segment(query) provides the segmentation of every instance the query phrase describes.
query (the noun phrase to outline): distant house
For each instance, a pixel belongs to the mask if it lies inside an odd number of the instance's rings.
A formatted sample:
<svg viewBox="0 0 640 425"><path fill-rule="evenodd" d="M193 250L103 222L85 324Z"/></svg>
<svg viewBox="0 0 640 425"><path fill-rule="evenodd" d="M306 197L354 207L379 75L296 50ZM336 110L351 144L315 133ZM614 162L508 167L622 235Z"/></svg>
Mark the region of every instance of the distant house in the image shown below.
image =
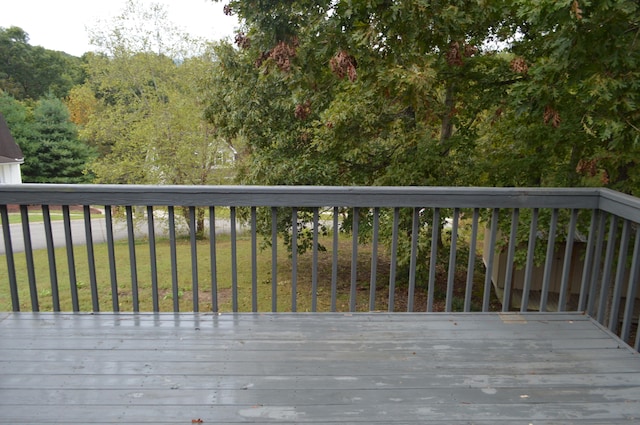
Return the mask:
<svg viewBox="0 0 640 425"><path fill-rule="evenodd" d="M224 144L218 145L214 160L214 164L212 168L217 169L232 168L235 164L237 157L238 151L230 144L225 142Z"/></svg>
<svg viewBox="0 0 640 425"><path fill-rule="evenodd" d="M22 151L13 138L10 132L7 124L1 113L0 115L0 184L18 184L22 183L20 166L24 161L24 157Z"/></svg>

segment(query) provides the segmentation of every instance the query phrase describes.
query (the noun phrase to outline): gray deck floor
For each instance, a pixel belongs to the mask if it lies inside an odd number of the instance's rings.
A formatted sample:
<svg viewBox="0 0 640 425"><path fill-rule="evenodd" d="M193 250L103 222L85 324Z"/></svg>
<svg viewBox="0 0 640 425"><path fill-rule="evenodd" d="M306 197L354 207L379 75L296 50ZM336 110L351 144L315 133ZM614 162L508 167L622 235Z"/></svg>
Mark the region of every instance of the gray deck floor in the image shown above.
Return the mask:
<svg viewBox="0 0 640 425"><path fill-rule="evenodd" d="M180 424L282 423L397 424L591 424L640 423L640 356L587 317L579 314L269 314L219 315L195 314L165 315L99 314L95 315L0 313L0 423L13 424L77 423Z"/></svg>

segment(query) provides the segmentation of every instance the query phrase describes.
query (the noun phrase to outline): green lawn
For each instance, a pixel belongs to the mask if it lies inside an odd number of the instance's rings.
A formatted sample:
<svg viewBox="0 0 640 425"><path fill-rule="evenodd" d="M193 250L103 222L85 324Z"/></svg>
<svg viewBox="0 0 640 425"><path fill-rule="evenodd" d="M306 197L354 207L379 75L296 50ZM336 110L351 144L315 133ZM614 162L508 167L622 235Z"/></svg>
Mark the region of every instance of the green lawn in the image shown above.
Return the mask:
<svg viewBox="0 0 640 425"><path fill-rule="evenodd" d="M28 215L29 217L29 222L34 223L44 221L42 212L39 208L38 210L29 211ZM230 219L230 211L228 207L216 207L216 219ZM51 209L50 214L51 220L63 220L63 215L61 209ZM12 224L16 224L21 223L21 214L19 213L9 213L9 222ZM84 219L84 215L83 212L77 211L70 211L70 220ZM91 214L91 218L103 218L104 214L97 214ZM2 222L1 217L0 219L0 225Z"/></svg>
<svg viewBox="0 0 640 425"><path fill-rule="evenodd" d="M221 311L232 311L231 271L231 243L228 236L219 236L216 244L219 307ZM238 278L238 302L240 311L251 311L251 242L248 236L239 236L237 246ZM190 244L188 240L178 240L177 245L178 294L181 311L193 311L193 302ZM160 311L173 311L173 297L169 242L162 240L156 243L159 289ZM120 311L133 311L132 303L131 270L127 242L117 242L115 248ZM152 311L150 259L148 242L140 240L136 245L136 253L140 311ZM278 249L277 300L279 311L290 311L292 307L292 273L291 260L285 247L281 243ZM101 244L94 247L100 311L112 311L111 285L107 246ZM198 241L199 306L201 311L211 311L211 277L209 253L209 241ZM81 311L91 311L91 289L86 246L78 246L74 248L75 267ZM52 311L52 302L49 266L46 250L34 251L35 273L38 289L38 298L41 311ZM272 291L271 266L271 250L258 251L258 311L270 311ZM351 240L345 236L340 243L339 283L338 310L347 311L349 306L350 269L351 257L346 254L350 248ZM311 252L298 258L298 276L297 311L309 311L311 307ZM331 252L319 252L318 311L330 310L331 294ZM55 252L61 309L66 312L72 309L66 251L58 248ZM368 311L370 251L362 247L359 257L358 292L358 309ZM25 253L15 253L15 259L21 309L27 311L31 309ZM0 289L0 311L12 310L8 285L6 260L3 255L0 259L0 275L4 283ZM378 275L378 286L383 288L388 280L388 264L382 259ZM387 292L380 291L380 309L386 309L384 303ZM328 239L324 244L329 248L332 244Z"/></svg>
<svg viewBox="0 0 640 425"><path fill-rule="evenodd" d="M29 212L29 222L33 223L40 222L44 221L43 216L41 212ZM10 213L9 216L9 222L12 224L21 223L21 213ZM51 212L50 214L51 220L62 220L64 215L60 212ZM83 219L84 217L83 213L70 213L70 217L72 220L79 219ZM102 215L92 215L92 218L97 218L102 217ZM2 222L0 218L0 224Z"/></svg>

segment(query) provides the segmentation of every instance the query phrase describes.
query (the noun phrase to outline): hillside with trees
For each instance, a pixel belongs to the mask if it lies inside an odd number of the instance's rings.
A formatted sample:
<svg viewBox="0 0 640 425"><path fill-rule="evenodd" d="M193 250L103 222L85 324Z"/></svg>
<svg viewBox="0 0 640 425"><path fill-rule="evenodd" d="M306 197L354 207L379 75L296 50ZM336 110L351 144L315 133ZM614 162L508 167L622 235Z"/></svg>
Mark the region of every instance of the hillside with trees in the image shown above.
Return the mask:
<svg viewBox="0 0 640 425"><path fill-rule="evenodd" d="M31 99L36 100L45 95L52 95L59 98L65 98L73 86L80 84L84 81L83 60L62 52L49 50L39 46L33 46L29 44L29 35L22 28L16 27L4 28L0 27L0 81L0 90L19 100Z"/></svg>

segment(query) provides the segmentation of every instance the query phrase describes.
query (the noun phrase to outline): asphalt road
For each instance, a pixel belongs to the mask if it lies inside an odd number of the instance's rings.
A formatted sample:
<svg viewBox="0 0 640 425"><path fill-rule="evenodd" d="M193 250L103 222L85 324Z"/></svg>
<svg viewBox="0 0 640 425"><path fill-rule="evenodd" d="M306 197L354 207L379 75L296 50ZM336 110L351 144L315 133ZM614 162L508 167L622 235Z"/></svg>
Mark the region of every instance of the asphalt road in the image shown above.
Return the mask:
<svg viewBox="0 0 640 425"><path fill-rule="evenodd" d="M32 249L46 249L46 240L44 227L44 223L40 222L30 223L30 229ZM106 243L107 237L106 224L104 218L91 219L92 237L94 244ZM20 224L11 224L10 228L12 247L13 252L23 252L25 248L22 225ZM71 225L72 241L74 245L86 245L86 239L84 220L80 219L78 220L71 220ZM66 243L64 231L64 224L62 220L51 221L53 239L55 247L64 247ZM122 221L114 221L113 226L114 240L127 239L127 233L126 222ZM225 233L229 233L230 225L229 220L216 220L216 233L220 234ZM146 237L148 233L147 225L144 222L139 225L135 226L135 237ZM167 236L167 231L166 226L161 220L157 220L155 230L156 236ZM5 247L4 234L0 229L0 255L5 254Z"/></svg>
<svg viewBox="0 0 640 425"><path fill-rule="evenodd" d="M44 223L40 222L30 223L31 244L33 249L42 249L46 248L46 240L44 227ZM23 252L25 247L22 224L12 224L10 227L12 247L14 252ZM72 240L74 245L82 245L86 244L86 238L84 220L71 220L71 224ZM101 243L106 242L106 225L104 219L91 219L92 235L93 243ZM52 234L55 247L61 247L65 246L65 238L63 221L52 221ZM126 223L113 223L114 238L119 239L123 239L127 237ZM0 236L0 254L5 254L5 243L3 232ZM139 233L142 237L142 233L135 232L137 236Z"/></svg>

